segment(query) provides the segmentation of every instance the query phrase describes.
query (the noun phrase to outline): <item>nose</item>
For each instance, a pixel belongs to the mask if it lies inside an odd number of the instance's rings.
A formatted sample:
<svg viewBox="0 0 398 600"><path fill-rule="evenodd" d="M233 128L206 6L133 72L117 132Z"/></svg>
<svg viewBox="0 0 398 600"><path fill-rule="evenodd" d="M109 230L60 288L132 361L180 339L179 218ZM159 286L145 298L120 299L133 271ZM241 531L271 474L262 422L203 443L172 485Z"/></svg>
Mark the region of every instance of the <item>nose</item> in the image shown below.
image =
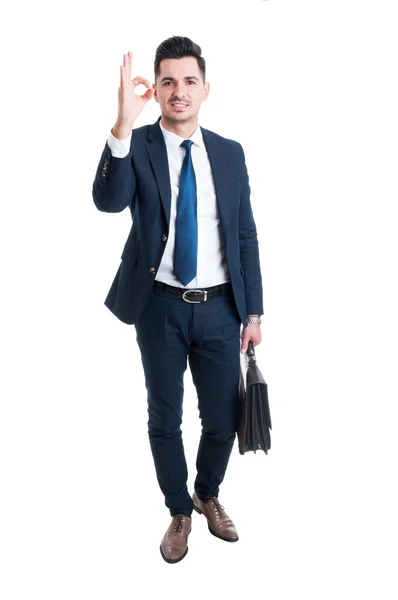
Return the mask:
<svg viewBox="0 0 398 600"><path fill-rule="evenodd" d="M184 83L182 82L177 82L176 84L175 93L178 98L182 100L184 100L185 99L184 92L185 94Z"/></svg>

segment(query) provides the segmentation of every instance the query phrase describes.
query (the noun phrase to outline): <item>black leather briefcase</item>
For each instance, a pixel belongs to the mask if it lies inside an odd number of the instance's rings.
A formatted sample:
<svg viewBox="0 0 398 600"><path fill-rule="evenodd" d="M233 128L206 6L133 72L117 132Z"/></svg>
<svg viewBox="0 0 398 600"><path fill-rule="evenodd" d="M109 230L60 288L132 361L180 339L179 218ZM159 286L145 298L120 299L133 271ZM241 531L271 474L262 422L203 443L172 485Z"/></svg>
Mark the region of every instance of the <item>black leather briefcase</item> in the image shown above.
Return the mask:
<svg viewBox="0 0 398 600"><path fill-rule="evenodd" d="M271 447L271 440L270 431L272 428L267 385L257 364L253 344L250 340L246 353L241 356L239 391L238 420L238 429L237 433L238 437L239 453L243 455L245 452L252 451L263 450L266 455Z"/></svg>

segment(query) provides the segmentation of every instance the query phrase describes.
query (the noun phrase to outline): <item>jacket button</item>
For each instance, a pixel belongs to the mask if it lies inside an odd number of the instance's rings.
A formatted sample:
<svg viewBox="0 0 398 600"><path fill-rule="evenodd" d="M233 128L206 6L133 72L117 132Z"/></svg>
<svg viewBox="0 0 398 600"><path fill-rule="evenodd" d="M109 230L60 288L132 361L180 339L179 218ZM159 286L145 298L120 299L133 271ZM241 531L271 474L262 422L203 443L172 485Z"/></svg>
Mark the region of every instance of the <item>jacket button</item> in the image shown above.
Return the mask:
<svg viewBox="0 0 398 600"><path fill-rule="evenodd" d="M165 235L163 235L162 238L163 241L166 241L167 240L167 236Z"/></svg>
<svg viewBox="0 0 398 600"><path fill-rule="evenodd" d="M152 267L148 270L152 273L155 273L156 269L153 267Z"/></svg>

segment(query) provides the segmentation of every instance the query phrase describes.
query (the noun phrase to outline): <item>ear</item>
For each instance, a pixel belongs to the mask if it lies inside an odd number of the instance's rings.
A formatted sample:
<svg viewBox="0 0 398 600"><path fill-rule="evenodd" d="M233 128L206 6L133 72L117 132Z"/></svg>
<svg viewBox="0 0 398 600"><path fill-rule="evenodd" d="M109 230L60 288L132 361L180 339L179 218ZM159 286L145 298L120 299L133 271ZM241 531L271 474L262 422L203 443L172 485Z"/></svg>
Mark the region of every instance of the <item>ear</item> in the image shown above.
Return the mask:
<svg viewBox="0 0 398 600"><path fill-rule="evenodd" d="M159 102L157 94L156 84L155 83L153 84L152 85L154 92L154 98L156 102Z"/></svg>
<svg viewBox="0 0 398 600"><path fill-rule="evenodd" d="M204 96L203 100L206 101L210 92L210 83L208 82L206 82L204 86Z"/></svg>

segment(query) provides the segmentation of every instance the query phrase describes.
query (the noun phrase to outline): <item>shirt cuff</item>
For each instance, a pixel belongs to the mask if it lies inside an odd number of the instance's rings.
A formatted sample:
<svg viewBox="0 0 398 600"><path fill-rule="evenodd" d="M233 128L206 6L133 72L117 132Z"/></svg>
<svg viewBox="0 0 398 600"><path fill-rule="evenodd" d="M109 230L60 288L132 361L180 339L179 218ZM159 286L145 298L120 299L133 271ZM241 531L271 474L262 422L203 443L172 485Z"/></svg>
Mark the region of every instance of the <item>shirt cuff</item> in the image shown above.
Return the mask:
<svg viewBox="0 0 398 600"><path fill-rule="evenodd" d="M111 131L108 140L108 145L111 151L112 156L119 158L123 158L127 156L130 151L131 140L132 132L127 138L121 139L116 138Z"/></svg>

